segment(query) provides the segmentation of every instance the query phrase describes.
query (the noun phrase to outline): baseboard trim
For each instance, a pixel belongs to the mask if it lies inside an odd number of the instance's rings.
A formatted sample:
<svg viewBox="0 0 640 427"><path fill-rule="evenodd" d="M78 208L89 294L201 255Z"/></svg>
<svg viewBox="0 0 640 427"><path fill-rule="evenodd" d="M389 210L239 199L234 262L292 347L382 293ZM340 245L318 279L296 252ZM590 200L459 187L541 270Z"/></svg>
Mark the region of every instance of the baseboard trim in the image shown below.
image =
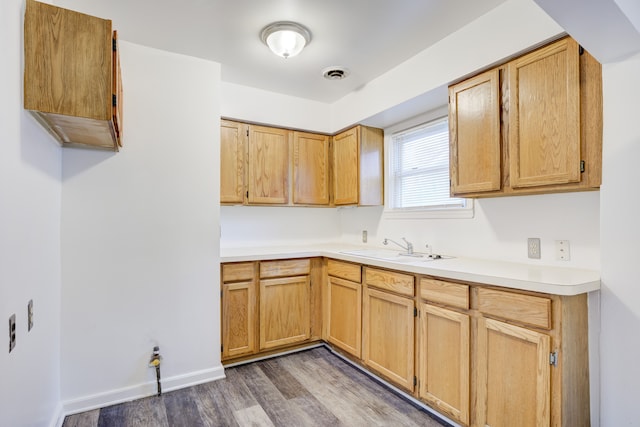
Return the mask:
<svg viewBox="0 0 640 427"><path fill-rule="evenodd" d="M116 404L151 396L157 394L157 383L153 381L82 397L63 401L62 405L63 409L63 421L65 416L92 410ZM222 365L212 368L180 375L164 378L161 382L163 392L171 391L225 378L224 369Z"/></svg>
<svg viewBox="0 0 640 427"><path fill-rule="evenodd" d="M58 403L55 410L54 414L50 423L50 427L62 427L64 420L65 416L62 403Z"/></svg>

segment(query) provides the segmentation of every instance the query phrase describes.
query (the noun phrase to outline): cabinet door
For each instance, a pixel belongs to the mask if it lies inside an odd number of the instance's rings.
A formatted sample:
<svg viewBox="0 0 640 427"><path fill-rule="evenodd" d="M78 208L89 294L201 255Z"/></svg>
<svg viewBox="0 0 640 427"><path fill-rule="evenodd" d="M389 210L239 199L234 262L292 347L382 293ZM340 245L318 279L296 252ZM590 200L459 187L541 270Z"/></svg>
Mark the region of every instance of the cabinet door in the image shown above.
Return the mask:
<svg viewBox="0 0 640 427"><path fill-rule="evenodd" d="M248 188L248 202L254 204L288 204L289 166L289 131L281 129L258 126L249 126Z"/></svg>
<svg viewBox="0 0 640 427"><path fill-rule="evenodd" d="M413 392L414 384L414 299L402 297L385 292L365 287L363 305L363 360L366 365L383 375L398 385Z"/></svg>
<svg viewBox="0 0 640 427"><path fill-rule="evenodd" d="M253 280L234 283L224 283L222 289L222 339L223 343L222 360L237 356L254 353L256 341L255 337L256 305L256 301L255 282Z"/></svg>
<svg viewBox="0 0 640 427"><path fill-rule="evenodd" d="M549 361L550 337L544 334L495 320L480 318L478 333L477 406L477 424L482 426L501 427L519 426L524 427L541 427L550 425L550 366Z"/></svg>
<svg viewBox="0 0 640 427"><path fill-rule="evenodd" d="M298 132L294 132L293 137L293 204L327 205L329 202L329 136Z"/></svg>
<svg viewBox="0 0 640 427"><path fill-rule="evenodd" d="M328 277L327 298L328 305L326 319L327 341L355 356L360 358L361 354L361 336L362 292L362 284L333 277Z"/></svg>
<svg viewBox="0 0 640 427"><path fill-rule="evenodd" d="M220 203L235 203L242 204L244 200L245 189L244 188L244 168L247 131L246 125L235 122L222 120L221 123L220 156Z"/></svg>
<svg viewBox="0 0 640 427"><path fill-rule="evenodd" d="M262 350L293 343L304 341L310 338L310 294L309 290L310 284L309 276L299 276L286 278L264 279L260 281L260 349Z"/></svg>
<svg viewBox="0 0 640 427"><path fill-rule="evenodd" d="M450 87L449 89L450 163L451 193L457 194L501 190L501 147L500 120L500 69L494 69Z"/></svg>
<svg viewBox="0 0 640 427"><path fill-rule="evenodd" d="M335 136L333 140L333 183L334 205L341 205L358 204L359 198L359 141L358 128L356 127Z"/></svg>
<svg viewBox="0 0 640 427"><path fill-rule="evenodd" d="M574 40L567 38L508 63L510 97L509 102L509 138L510 178L511 186L515 188L580 182L580 89L579 46Z"/></svg>
<svg viewBox="0 0 640 427"><path fill-rule="evenodd" d="M429 403L435 408L446 413L465 424L469 423L469 342L470 338L469 329L470 320L468 315L423 303L421 307L420 330L420 347L419 351L420 363L419 381L420 387L420 397Z"/></svg>

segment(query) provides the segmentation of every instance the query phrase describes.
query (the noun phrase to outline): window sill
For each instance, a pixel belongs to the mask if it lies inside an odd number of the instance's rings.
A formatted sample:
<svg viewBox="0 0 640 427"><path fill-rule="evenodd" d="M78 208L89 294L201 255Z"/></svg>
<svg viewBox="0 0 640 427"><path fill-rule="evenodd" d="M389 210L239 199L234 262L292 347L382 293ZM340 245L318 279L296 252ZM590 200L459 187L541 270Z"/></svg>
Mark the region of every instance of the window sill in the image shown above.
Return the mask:
<svg viewBox="0 0 640 427"><path fill-rule="evenodd" d="M469 199L467 202L468 206L464 208L454 209L390 209L386 208L383 212L383 218L392 220L397 219L411 220L414 219L469 219L474 217L474 209L473 200Z"/></svg>

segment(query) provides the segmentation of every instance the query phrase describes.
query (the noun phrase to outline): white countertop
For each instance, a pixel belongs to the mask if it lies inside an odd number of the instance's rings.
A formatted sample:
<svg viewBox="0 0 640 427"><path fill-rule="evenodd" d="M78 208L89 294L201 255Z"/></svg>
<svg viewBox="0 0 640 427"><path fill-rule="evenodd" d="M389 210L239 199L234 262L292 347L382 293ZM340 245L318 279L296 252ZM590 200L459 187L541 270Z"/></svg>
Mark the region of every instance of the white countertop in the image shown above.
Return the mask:
<svg viewBox="0 0 640 427"><path fill-rule="evenodd" d="M558 295L576 295L600 290L600 275L598 271L582 269L539 265L470 258L454 258L434 260L416 259L398 262L346 254L342 251L377 248L340 244L320 244L322 245L265 247L222 248L220 261L224 263L231 262L267 260L314 257L325 257L396 270L448 279L452 279Z"/></svg>

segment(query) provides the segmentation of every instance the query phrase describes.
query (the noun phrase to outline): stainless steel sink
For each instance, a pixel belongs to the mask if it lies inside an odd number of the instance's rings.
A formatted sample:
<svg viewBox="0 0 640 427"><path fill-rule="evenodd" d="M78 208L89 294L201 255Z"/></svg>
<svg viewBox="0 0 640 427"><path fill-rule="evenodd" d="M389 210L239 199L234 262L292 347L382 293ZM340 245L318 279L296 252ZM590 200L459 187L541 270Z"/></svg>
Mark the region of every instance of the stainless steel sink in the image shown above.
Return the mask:
<svg viewBox="0 0 640 427"><path fill-rule="evenodd" d="M407 263L426 259L425 258L424 254L415 253L412 255L403 255L399 252L394 250L380 249L364 249L360 250L342 251L340 253L366 258L398 262L403 262Z"/></svg>

